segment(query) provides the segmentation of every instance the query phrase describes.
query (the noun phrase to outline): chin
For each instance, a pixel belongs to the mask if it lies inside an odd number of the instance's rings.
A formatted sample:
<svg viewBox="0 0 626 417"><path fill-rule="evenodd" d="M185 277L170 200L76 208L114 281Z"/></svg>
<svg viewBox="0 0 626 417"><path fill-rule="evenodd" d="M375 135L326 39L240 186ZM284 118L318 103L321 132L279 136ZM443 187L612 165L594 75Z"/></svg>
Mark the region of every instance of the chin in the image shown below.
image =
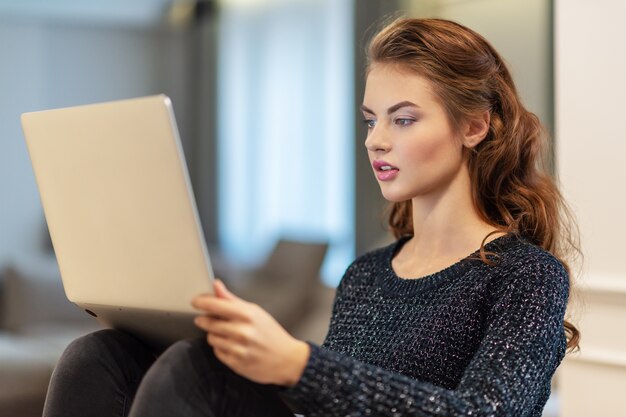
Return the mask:
<svg viewBox="0 0 626 417"><path fill-rule="evenodd" d="M385 199L387 201L391 203L400 203L411 199L409 198L402 198L388 197L383 194L383 196Z"/></svg>
<svg viewBox="0 0 626 417"><path fill-rule="evenodd" d="M381 188L381 192L384 199L391 203L398 203L406 201L412 199L414 195L411 194L394 192L390 190L385 190L382 186Z"/></svg>

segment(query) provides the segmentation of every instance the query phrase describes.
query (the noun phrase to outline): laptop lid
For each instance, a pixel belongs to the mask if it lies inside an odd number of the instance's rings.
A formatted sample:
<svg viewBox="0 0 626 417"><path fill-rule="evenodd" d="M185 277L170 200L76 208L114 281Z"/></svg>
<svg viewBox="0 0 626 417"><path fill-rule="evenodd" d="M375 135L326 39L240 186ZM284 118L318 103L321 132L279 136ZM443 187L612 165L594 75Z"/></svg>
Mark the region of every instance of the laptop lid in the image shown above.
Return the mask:
<svg viewBox="0 0 626 417"><path fill-rule="evenodd" d="M22 114L22 125L66 294L69 300L81 306L109 306L141 310L193 313L190 301L197 294L211 291L212 270L201 228L170 99L165 94L147 97Z"/></svg>

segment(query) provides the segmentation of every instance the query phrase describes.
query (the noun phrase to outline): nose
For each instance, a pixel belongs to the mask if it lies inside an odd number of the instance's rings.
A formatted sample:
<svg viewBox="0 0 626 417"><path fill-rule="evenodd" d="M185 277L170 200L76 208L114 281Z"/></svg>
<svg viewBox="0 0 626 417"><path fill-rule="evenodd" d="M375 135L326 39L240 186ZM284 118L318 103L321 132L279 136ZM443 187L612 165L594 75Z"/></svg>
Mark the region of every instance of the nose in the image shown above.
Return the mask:
<svg viewBox="0 0 626 417"><path fill-rule="evenodd" d="M391 147L388 137L385 133L381 125L377 125L371 130L370 130L364 143L367 150L371 152L380 152L384 153L389 151Z"/></svg>

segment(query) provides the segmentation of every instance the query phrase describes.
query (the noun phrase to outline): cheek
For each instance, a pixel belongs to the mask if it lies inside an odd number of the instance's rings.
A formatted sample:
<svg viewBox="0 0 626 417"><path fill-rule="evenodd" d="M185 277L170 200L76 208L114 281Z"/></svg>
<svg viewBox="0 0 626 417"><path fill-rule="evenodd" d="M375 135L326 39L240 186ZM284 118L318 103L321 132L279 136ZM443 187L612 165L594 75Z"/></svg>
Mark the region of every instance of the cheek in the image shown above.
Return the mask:
<svg viewBox="0 0 626 417"><path fill-rule="evenodd" d="M411 147L407 151L407 156L414 162L417 167L424 166L437 166L446 165L461 159L461 146L456 144L452 137L445 137L434 138L414 142Z"/></svg>
<svg viewBox="0 0 626 417"><path fill-rule="evenodd" d="M441 152L442 154L442 144L434 142L420 143L413 146L410 153L417 166L422 166L431 162L435 162Z"/></svg>

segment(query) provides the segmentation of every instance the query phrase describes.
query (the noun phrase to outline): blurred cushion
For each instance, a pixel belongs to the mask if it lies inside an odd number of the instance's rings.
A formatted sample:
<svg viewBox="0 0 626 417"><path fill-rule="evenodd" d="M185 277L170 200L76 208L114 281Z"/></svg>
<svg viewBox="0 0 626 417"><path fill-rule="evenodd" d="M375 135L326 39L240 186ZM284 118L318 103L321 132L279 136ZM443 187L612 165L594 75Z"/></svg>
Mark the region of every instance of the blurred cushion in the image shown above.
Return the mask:
<svg viewBox="0 0 626 417"><path fill-rule="evenodd" d="M63 321L74 322L81 322L90 321L89 317L66 298L56 262L48 259L44 260L31 259L27 262L23 261L8 267L4 270L3 298L1 319L3 328L12 331L18 331L26 326L42 323L47 323Z"/></svg>

